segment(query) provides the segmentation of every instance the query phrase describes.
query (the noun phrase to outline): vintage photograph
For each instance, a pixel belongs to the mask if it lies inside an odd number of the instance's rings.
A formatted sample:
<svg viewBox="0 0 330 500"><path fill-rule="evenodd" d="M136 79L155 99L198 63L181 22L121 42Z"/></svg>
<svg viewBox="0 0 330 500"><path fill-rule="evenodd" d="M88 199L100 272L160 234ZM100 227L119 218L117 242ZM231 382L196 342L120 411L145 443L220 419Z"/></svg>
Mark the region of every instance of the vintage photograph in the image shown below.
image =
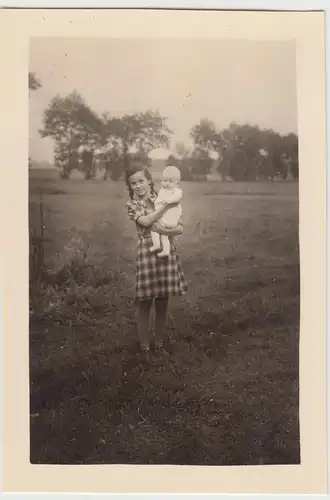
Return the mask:
<svg viewBox="0 0 330 500"><path fill-rule="evenodd" d="M219 466L300 464L299 386L300 270L299 247L299 177L296 62L296 42L217 38L115 38L35 37L30 40L28 85L29 103L29 278L30 455L31 464L134 464Z"/></svg>

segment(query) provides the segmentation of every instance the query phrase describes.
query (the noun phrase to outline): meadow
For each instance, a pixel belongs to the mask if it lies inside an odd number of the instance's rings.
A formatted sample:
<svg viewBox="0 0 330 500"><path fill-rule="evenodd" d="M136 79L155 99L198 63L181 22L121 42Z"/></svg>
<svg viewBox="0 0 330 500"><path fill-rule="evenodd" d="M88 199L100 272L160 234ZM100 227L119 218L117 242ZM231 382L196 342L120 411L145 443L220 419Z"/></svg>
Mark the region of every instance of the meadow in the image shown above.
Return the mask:
<svg viewBox="0 0 330 500"><path fill-rule="evenodd" d="M184 234L176 241L189 288L189 295L172 301L166 341L168 356L154 358L147 364L138 354L134 312L135 255L136 237L134 225L128 220L125 207L127 192L122 182L86 181L78 179L62 181L54 175L37 173L30 174L30 231L38 227L38 193L43 192L46 274L42 284L33 287L31 295L30 342L30 435L32 463L73 464L127 463L133 464L248 465L300 463L299 434L299 333L300 285L298 228L298 187L296 183L245 183L197 182L183 183Z"/></svg>

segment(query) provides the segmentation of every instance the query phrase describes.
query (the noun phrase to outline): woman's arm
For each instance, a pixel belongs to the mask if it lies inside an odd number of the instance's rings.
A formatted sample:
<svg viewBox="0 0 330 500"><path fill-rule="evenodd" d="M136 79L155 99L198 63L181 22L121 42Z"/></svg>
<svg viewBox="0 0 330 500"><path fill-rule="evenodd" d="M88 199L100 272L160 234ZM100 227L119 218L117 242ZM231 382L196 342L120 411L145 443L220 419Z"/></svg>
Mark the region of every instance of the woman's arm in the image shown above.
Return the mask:
<svg viewBox="0 0 330 500"><path fill-rule="evenodd" d="M160 225L156 223L155 223L152 228L152 230L154 230L160 234L163 234L169 236L180 236L183 232L183 226L180 224L179 224L174 228L169 229L165 228Z"/></svg>
<svg viewBox="0 0 330 500"><path fill-rule="evenodd" d="M151 226L163 215L169 206L170 205L166 202L162 202L162 204L153 212L147 215L141 215L136 221L137 223L146 228L147 228Z"/></svg>

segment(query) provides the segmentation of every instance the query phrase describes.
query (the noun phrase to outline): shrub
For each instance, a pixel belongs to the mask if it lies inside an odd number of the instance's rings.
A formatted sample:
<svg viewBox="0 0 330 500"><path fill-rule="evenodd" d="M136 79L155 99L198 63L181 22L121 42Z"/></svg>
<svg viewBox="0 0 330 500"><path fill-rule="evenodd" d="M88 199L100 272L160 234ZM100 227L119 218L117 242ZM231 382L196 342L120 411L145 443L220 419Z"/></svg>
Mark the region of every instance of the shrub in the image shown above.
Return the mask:
<svg viewBox="0 0 330 500"><path fill-rule="evenodd" d="M109 305L109 293L112 289L111 284L115 284L116 278L114 271L105 272L104 268L92 262L94 257L89 246L80 235L73 235L68 241L62 252L55 257L52 262L52 269L44 273L43 280L32 290L33 296L30 295L32 304L31 311L32 316L45 319L51 319L60 322L75 317L75 323L86 322L94 322L98 313L104 313Z"/></svg>

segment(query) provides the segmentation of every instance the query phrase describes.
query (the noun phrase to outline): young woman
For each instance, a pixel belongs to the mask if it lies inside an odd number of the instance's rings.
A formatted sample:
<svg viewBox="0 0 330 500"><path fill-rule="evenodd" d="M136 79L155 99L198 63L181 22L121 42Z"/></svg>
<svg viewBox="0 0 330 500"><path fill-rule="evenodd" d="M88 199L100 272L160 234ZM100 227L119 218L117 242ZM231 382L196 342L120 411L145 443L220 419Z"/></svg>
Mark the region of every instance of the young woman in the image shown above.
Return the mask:
<svg viewBox="0 0 330 500"><path fill-rule="evenodd" d="M187 291L187 287L172 237L182 234L183 228L181 222L175 229L166 229L157 224L158 219L170 208L176 205L165 202L156 209L154 205L157 196L150 171L147 167L133 166L126 171L126 181L130 198L127 204L128 216L136 225L138 240L137 255L136 286L137 323L141 348L148 358L150 354L150 341L148 333L151 308L154 301L155 311L155 348L158 352L163 350L163 343L167 318L169 296L184 295ZM151 230L170 236L170 255L166 258L160 258L149 250L152 245Z"/></svg>

